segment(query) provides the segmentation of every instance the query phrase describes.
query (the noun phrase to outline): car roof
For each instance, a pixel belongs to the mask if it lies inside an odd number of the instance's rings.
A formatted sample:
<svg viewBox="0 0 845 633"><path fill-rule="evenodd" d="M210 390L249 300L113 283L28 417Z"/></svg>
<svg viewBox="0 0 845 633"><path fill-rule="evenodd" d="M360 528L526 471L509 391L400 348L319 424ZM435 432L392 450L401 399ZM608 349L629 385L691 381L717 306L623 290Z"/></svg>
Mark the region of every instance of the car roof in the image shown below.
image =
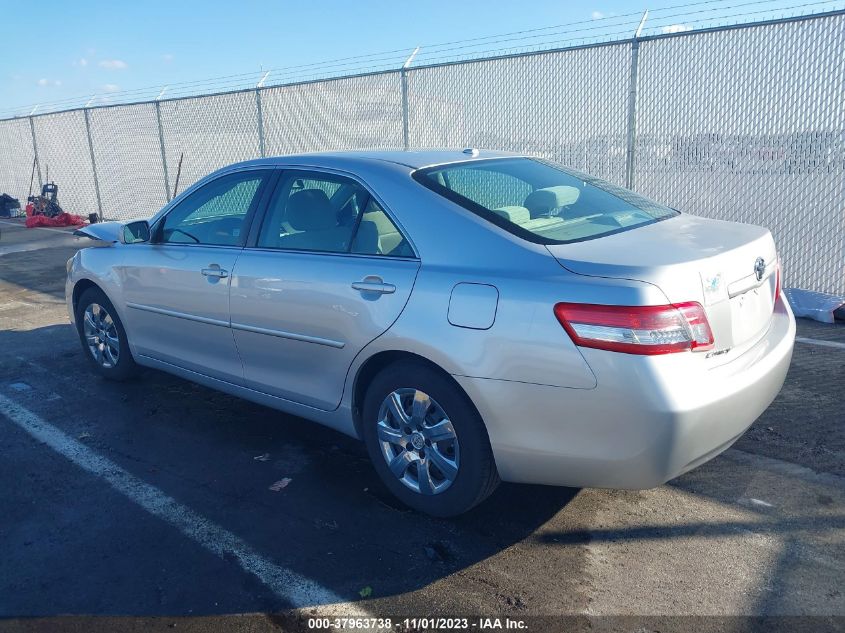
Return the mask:
<svg viewBox="0 0 845 633"><path fill-rule="evenodd" d="M482 159L522 156L518 153L470 148L465 150L457 149L409 150L368 150L321 152L287 155L247 161L237 165L270 165L303 164L332 167L352 167L357 163L375 161L393 163L413 169L444 164L472 161Z"/></svg>

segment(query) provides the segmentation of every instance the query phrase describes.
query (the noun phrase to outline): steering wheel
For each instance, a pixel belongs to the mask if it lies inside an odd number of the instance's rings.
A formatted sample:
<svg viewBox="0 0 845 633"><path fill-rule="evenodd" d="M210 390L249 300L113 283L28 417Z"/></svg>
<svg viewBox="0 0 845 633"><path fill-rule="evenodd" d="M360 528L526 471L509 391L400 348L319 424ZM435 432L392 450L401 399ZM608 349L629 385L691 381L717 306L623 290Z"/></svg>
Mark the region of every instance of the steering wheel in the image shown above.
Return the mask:
<svg viewBox="0 0 845 633"><path fill-rule="evenodd" d="M175 233L179 233L184 235L196 243L200 243L199 239L193 235L181 229L177 228L171 228L173 229L168 229L169 233L168 237Z"/></svg>
<svg viewBox="0 0 845 633"><path fill-rule="evenodd" d="M219 234L223 233L234 238L237 231L241 228L244 219L237 217L226 217L215 222L215 232Z"/></svg>

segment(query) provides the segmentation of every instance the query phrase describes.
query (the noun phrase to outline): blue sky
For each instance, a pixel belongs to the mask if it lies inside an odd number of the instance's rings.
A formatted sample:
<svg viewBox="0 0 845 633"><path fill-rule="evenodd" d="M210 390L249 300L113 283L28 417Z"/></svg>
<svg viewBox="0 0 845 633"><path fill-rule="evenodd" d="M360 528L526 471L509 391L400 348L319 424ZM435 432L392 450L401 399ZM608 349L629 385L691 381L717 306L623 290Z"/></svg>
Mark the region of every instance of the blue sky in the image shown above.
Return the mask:
<svg viewBox="0 0 845 633"><path fill-rule="evenodd" d="M235 2L184 0L129 2L39 0L35 3L1 0L0 8L7 37L0 61L0 115L5 116L11 108L29 108L36 104L97 95L95 103L124 98L122 91L147 88L137 93L141 98L154 96L158 86L172 85L171 94L178 93L180 83L265 70L401 49L389 55L348 62L338 69L397 64L417 45L423 45L420 61L437 59L436 50L425 45L574 23L571 27L533 33L527 40L481 41L482 50L548 42L557 33L560 40L624 33L635 28L637 17L628 15L648 8L654 10L649 20L653 32L702 26L708 19L731 22L770 17L842 7L845 2L719 0L667 0L566 2L562 0L464 0L413 2L380 0L291 2L272 0ZM208 83L215 88L255 81L251 76ZM268 83L281 82L295 71L277 71L268 78ZM439 57L465 52L453 46ZM34 44L40 33L43 44Z"/></svg>

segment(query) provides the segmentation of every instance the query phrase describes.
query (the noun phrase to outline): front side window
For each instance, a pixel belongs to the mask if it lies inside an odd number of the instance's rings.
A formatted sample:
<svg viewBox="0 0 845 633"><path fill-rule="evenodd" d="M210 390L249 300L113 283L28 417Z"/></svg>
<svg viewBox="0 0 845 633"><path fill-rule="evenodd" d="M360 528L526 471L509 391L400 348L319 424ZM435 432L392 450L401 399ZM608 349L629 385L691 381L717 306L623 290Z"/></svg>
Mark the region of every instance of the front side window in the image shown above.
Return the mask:
<svg viewBox="0 0 845 633"><path fill-rule="evenodd" d="M525 158L470 161L418 170L413 175L418 182L516 235L537 243L558 244L595 238L627 230L675 216L678 212L610 183L536 159Z"/></svg>
<svg viewBox="0 0 845 633"><path fill-rule="evenodd" d="M246 171L223 176L199 188L166 215L157 241L161 243L217 245L222 246L236 246L240 244L244 231L244 225L248 212L257 199L261 184L266 176L267 171Z"/></svg>
<svg viewBox="0 0 845 633"><path fill-rule="evenodd" d="M353 180L340 176L310 172L286 172L273 195L259 234L257 247L266 248L322 252L413 257L413 252L405 239L364 187Z"/></svg>

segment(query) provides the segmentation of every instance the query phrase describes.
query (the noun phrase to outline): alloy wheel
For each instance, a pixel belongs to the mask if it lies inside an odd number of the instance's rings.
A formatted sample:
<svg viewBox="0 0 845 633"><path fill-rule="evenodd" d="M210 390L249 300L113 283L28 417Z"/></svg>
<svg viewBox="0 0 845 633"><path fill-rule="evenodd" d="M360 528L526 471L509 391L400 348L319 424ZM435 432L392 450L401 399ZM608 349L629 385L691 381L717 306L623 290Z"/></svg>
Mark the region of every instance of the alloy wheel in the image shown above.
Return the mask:
<svg viewBox="0 0 845 633"><path fill-rule="evenodd" d="M426 393L412 388L402 388L391 392L384 400L379 409L377 427L379 446L390 471L406 486L415 492L425 495L434 495L444 492L454 481L459 471L460 455L458 439L451 421L441 406Z"/></svg>
<svg viewBox="0 0 845 633"><path fill-rule="evenodd" d="M95 361L103 368L110 369L116 367L120 354L120 345L116 325L111 315L102 305L93 302L85 309L83 317L83 330L86 344Z"/></svg>

